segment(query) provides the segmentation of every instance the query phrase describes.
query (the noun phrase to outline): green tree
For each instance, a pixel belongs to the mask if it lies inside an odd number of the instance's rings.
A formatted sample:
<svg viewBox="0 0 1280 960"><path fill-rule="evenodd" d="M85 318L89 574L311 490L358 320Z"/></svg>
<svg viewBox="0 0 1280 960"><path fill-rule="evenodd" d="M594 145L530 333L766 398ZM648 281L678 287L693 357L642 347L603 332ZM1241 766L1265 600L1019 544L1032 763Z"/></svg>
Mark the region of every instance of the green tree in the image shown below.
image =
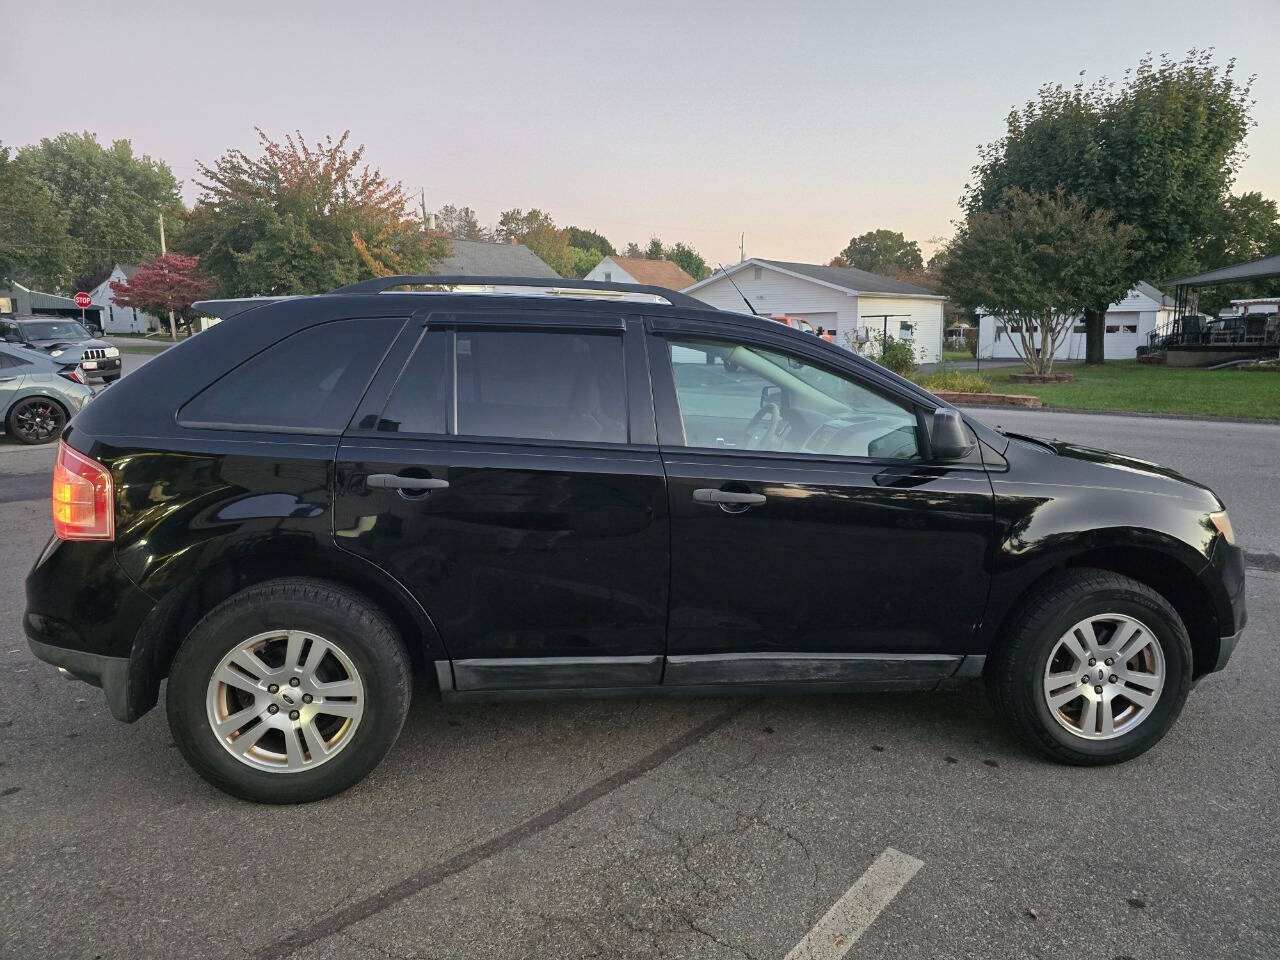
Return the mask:
<svg viewBox="0 0 1280 960"><path fill-rule="evenodd" d="M146 156L135 156L129 140L115 140L108 148L101 145L93 133L64 133L19 150L18 164L46 187L56 206L66 215L67 231L72 242L71 273L76 276L102 270L118 262L131 262L160 253L159 217L163 214L172 230L180 230L183 209L179 195L179 184L166 164Z"/></svg>
<svg viewBox="0 0 1280 960"><path fill-rule="evenodd" d="M76 244L70 236L68 218L45 183L31 173L28 165L13 157L7 147L0 147L0 283L7 279L31 286L55 291L67 290L76 274L78 260Z"/></svg>
<svg viewBox="0 0 1280 960"><path fill-rule="evenodd" d="M458 207L448 204L440 208L436 216L436 226L439 231L451 239L473 241L486 241L490 239L489 231L481 225L475 211L468 206Z"/></svg>
<svg viewBox="0 0 1280 960"><path fill-rule="evenodd" d="M1280 215L1275 201L1266 198L1256 191L1228 197L1219 210L1218 223L1199 251L1199 268L1205 270L1225 266L1280 252ZM1213 316L1233 299L1273 296L1279 291L1275 279L1202 288L1199 292L1199 310Z"/></svg>
<svg viewBox="0 0 1280 960"><path fill-rule="evenodd" d="M880 274L917 273L925 268L920 248L916 241L908 241L902 233L884 229L877 229L852 238L849 243L836 258L837 265L856 268Z"/></svg>
<svg viewBox="0 0 1280 960"><path fill-rule="evenodd" d="M364 162L364 147L348 148L348 133L309 146L299 133L278 143L258 129L262 154L254 158L239 150L229 150L210 167L200 163L201 195L190 215L182 241L183 251L200 256L201 268L217 279L222 296L323 292L345 284L381 275L421 272L448 254L448 240L427 235L419 221L408 214L408 200L400 183L391 182Z"/></svg>
<svg viewBox="0 0 1280 960"><path fill-rule="evenodd" d="M668 260L675 263L696 280L705 279L711 272L705 260L694 248L680 241L670 246L664 244L660 238L652 237L646 247L642 248L634 242L628 244L623 256L653 260Z"/></svg>
<svg viewBox="0 0 1280 960"><path fill-rule="evenodd" d="M536 208L525 211L520 207L501 212L496 232L499 241L520 243L526 246L561 276L573 276L574 260L569 248L569 231L557 227L549 214Z"/></svg>
<svg viewBox="0 0 1280 960"><path fill-rule="evenodd" d="M593 230L573 226L565 227L568 234L569 246L588 251L597 251L601 257L615 255L616 251L613 245L601 234Z"/></svg>
<svg viewBox="0 0 1280 960"><path fill-rule="evenodd" d="M1075 321L1088 306L1101 302L1107 305L1124 296L1130 285L1129 272L1138 255L1134 245L1136 228L1116 222L1111 213L1090 210L1084 200L1067 196L1061 187L1051 193L1030 194L1011 187L995 210L972 213L950 245L941 272L947 295L965 308L985 310L1005 326L1015 347L1034 374L1051 373L1056 352Z"/></svg>
<svg viewBox="0 0 1280 960"><path fill-rule="evenodd" d="M969 215L998 208L1008 187L1044 193L1060 186L1096 211L1108 211L1137 229L1137 255L1126 272L1129 285L1143 278L1157 283L1200 268L1199 253L1215 228L1242 156L1243 141L1251 125L1250 81L1238 82L1232 61L1219 68L1209 51L1192 50L1183 60L1143 58L1119 85L1102 80L1090 86L1045 85L1034 99L1008 115L1005 136L981 149L962 201ZM1102 363L1105 310L1111 301L1092 303L1085 309L1088 361Z"/></svg>
<svg viewBox="0 0 1280 960"><path fill-rule="evenodd" d="M601 262L604 256L598 249L585 249L569 245L568 250L571 264L567 276L579 279L584 277Z"/></svg>

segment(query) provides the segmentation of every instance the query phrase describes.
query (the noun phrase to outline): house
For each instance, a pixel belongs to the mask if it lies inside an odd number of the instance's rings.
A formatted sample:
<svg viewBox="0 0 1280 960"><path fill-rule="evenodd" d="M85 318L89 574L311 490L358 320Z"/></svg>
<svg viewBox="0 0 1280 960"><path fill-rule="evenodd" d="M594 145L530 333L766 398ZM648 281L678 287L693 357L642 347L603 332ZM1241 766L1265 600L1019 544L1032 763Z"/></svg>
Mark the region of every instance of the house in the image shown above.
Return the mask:
<svg viewBox="0 0 1280 960"><path fill-rule="evenodd" d="M517 243L497 243L450 239L451 255L433 266L431 273L437 275L524 277L556 278L561 276L527 247Z"/></svg>
<svg viewBox="0 0 1280 960"><path fill-rule="evenodd" d="M615 256L605 256L583 279L593 281L655 285L679 291L695 283L695 279L675 263L668 260L654 260L638 257Z"/></svg>
<svg viewBox="0 0 1280 960"><path fill-rule="evenodd" d="M131 280L139 268L138 264L114 264L110 270L100 275L101 279L93 278L98 281L87 290L95 306L100 308L104 333L148 333L166 330L167 321L132 307L126 307L116 304L110 283Z"/></svg>
<svg viewBox="0 0 1280 960"><path fill-rule="evenodd" d="M1175 301L1144 280L1136 284L1125 297L1110 306L1105 316L1104 359L1133 359L1140 345L1146 346L1151 331L1171 323L1174 313ZM982 359L1021 359L1021 341L1016 330L1011 330L1002 318L988 315L979 310L978 356ZM1079 318L1072 326L1056 356L1057 360L1084 360L1086 355L1086 328L1083 318Z"/></svg>
<svg viewBox="0 0 1280 960"><path fill-rule="evenodd" d="M34 315L66 317L92 325L101 325L101 308L95 305L82 310L76 306L72 298L33 290L15 281L2 281L0 285L0 316L27 316Z"/></svg>
<svg viewBox="0 0 1280 960"><path fill-rule="evenodd" d="M937 362L941 359L944 297L924 287L859 269L752 258L686 288L685 292L719 309L745 312L744 295L759 315L800 317L816 328L835 331L835 343L856 350L861 342L884 333L895 339L912 342L919 363Z"/></svg>

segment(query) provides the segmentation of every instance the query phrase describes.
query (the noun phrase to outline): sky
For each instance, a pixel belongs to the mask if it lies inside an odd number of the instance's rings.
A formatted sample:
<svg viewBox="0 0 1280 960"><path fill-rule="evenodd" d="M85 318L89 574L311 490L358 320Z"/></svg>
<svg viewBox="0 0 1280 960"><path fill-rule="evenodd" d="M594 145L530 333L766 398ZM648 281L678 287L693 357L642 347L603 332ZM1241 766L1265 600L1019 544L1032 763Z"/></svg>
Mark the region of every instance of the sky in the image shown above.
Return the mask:
<svg viewBox="0 0 1280 960"><path fill-rule="evenodd" d="M949 235L979 145L1000 137L1008 110L1031 98L1041 84L1121 76L1145 54L1213 46L1221 60L1236 58L1240 75L1256 74L1254 128L1236 187L1280 198L1280 0L943 2L554 2L294 2L287 0L44 2L0 0L0 143L18 147L67 130L95 132L102 142L127 137L136 151L169 163L191 204L198 195L196 160L211 163L228 148L254 149L256 125L276 137L297 129L311 141L349 129L372 163L436 209L447 203L471 206L490 224L503 209L540 207L562 224L599 229L618 247L655 236L694 245L710 261L737 262L743 234L746 256L825 263L855 235L880 227L901 231L931 253L933 240Z"/></svg>

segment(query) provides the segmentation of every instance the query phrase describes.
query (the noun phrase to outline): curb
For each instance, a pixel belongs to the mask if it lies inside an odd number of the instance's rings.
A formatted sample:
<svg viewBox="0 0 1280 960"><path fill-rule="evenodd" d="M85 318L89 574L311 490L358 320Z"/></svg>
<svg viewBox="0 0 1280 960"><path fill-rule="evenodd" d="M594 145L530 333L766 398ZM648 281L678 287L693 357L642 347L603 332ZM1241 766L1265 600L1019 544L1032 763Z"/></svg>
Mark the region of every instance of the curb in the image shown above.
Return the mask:
<svg viewBox="0 0 1280 960"><path fill-rule="evenodd" d="M1028 395L995 394L942 391L938 391L933 394L947 402L955 405L997 407L1011 407L1029 409L1043 409L1043 402L1040 398Z"/></svg>

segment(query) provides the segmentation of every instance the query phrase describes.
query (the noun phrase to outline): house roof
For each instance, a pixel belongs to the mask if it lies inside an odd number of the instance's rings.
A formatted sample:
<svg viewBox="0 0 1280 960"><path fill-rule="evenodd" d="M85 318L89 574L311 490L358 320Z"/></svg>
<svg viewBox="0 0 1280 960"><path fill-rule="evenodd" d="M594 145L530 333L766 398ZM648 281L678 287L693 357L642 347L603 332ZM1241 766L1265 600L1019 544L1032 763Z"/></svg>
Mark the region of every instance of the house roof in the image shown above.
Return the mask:
<svg viewBox="0 0 1280 960"><path fill-rule="evenodd" d="M1280 276L1280 252L1250 261L1219 268L1172 281L1174 286L1201 286L1238 280L1259 279Z"/></svg>
<svg viewBox="0 0 1280 960"><path fill-rule="evenodd" d="M677 264L668 260L651 260L644 258L612 256L608 258L635 279L636 283L660 286L679 291L695 283L695 279Z"/></svg>
<svg viewBox="0 0 1280 960"><path fill-rule="evenodd" d="M736 266L729 268L728 273L732 274L749 265L765 266L810 279L825 285L854 293L873 294L891 294L925 296L937 299L944 299L943 295L925 287L855 268L847 267L836 267L796 262L751 258ZM718 272L693 286L698 288L726 274Z"/></svg>
<svg viewBox="0 0 1280 960"><path fill-rule="evenodd" d="M537 277L553 278L561 276L524 245L463 240L450 240L451 255L433 266L430 271L432 275L449 276L482 276Z"/></svg>
<svg viewBox="0 0 1280 960"><path fill-rule="evenodd" d="M1157 303L1164 307L1174 307L1175 303L1173 299L1165 294L1157 288L1145 281L1139 281L1133 286L1136 290L1148 297Z"/></svg>

